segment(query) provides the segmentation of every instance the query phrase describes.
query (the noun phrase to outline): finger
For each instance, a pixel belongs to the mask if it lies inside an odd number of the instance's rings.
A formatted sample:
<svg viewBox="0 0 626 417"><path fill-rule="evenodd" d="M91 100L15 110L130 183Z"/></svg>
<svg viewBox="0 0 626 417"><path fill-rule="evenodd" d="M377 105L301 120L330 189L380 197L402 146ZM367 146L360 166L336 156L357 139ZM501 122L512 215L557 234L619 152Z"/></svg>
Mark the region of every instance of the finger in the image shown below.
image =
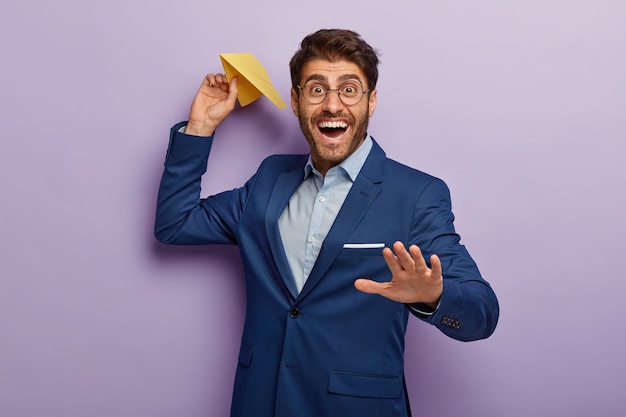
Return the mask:
<svg viewBox="0 0 626 417"><path fill-rule="evenodd" d="M201 85L200 84L200 89L202 89L204 87L208 87L210 83L210 82L209 78L210 74L207 74L203 79Z"/></svg>
<svg viewBox="0 0 626 417"><path fill-rule="evenodd" d="M228 86L227 84L227 90L225 90L228 94L225 99L225 104L227 108L231 111L234 109L236 100L238 95L237 80L236 78L233 78Z"/></svg>
<svg viewBox="0 0 626 417"><path fill-rule="evenodd" d="M403 243L398 241L394 243L393 247L397 258L400 264L404 270L415 270L415 262L413 258L410 253L406 249Z"/></svg>
<svg viewBox="0 0 626 417"><path fill-rule="evenodd" d="M216 74L216 86L218 87L224 91L228 91L229 87L229 83L227 78L226 75L219 73L221 74Z"/></svg>
<svg viewBox="0 0 626 417"><path fill-rule="evenodd" d="M430 258L431 266L431 277L435 279L443 278L442 277L442 267L440 259L436 254L432 254Z"/></svg>
<svg viewBox="0 0 626 417"><path fill-rule="evenodd" d="M386 285L385 283L380 283L372 280L361 278L354 281L354 285L356 289L362 292L373 294L379 294L385 289Z"/></svg>
<svg viewBox="0 0 626 417"><path fill-rule="evenodd" d="M215 74L207 74L203 83L204 84L210 87L212 87L216 85L216 78Z"/></svg>
<svg viewBox="0 0 626 417"><path fill-rule="evenodd" d="M224 91L228 88L228 83L227 79L225 75L220 73L214 74L210 73L212 74L207 74L203 83L204 84L209 86L210 87L215 87L224 89L224 85L226 89Z"/></svg>
<svg viewBox="0 0 626 417"><path fill-rule="evenodd" d="M410 252L415 264L415 269L417 272L421 272L429 270L428 265L427 265L420 248L416 245L411 245L409 249Z"/></svg>
<svg viewBox="0 0 626 417"><path fill-rule="evenodd" d="M236 97L238 93L238 79L237 77L233 77L231 80L231 82L229 84L229 95L233 95Z"/></svg>
<svg viewBox="0 0 626 417"><path fill-rule="evenodd" d="M387 265L391 272L393 276L403 271L403 268L398 259L394 253L390 248L387 247L383 249L383 256Z"/></svg>

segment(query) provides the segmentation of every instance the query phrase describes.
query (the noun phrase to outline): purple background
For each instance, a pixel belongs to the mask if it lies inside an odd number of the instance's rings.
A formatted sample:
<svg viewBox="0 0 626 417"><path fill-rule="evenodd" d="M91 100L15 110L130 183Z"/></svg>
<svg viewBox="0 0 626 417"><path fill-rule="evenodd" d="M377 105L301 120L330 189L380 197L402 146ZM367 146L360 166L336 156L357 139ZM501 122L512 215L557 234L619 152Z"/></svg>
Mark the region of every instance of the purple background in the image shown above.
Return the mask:
<svg viewBox="0 0 626 417"><path fill-rule="evenodd" d="M624 411L626 329L624 236L626 232L626 174L623 162L626 149L626 4L623 0L603 1L552 0L451 2L391 0L383 2L241 2L116 0L104 2L23 0L3 5L0 15L1 78L0 223L2 236L0 294L0 415L4 417L227 416L243 317L244 292L237 250L231 247L164 247L152 238L155 200L170 126L184 119L203 74L221 70L218 53L248 51L260 58L285 101L289 99L288 61L303 36L321 27L347 27L357 31L382 52L377 110L369 128L391 157L445 179L451 188L458 231L500 298L502 311L500 325L491 339L468 344L446 338L434 328L412 319L407 338L407 376L415 415L428 417L621 416ZM218 176L203 189L204 194L241 185L265 155L306 149L294 116L263 99L235 112L221 128L209 172Z"/></svg>

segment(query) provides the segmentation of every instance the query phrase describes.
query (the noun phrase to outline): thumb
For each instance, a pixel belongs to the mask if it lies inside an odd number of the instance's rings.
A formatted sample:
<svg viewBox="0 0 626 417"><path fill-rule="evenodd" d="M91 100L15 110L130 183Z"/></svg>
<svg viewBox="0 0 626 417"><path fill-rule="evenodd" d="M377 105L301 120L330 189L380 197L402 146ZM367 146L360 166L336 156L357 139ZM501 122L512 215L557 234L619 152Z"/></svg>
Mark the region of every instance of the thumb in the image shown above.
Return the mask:
<svg viewBox="0 0 626 417"><path fill-rule="evenodd" d="M362 292L373 294L379 294L382 289L383 284L372 280L363 278L360 278L354 281L354 285L356 289Z"/></svg>
<svg viewBox="0 0 626 417"><path fill-rule="evenodd" d="M237 77L233 77L229 85L229 89L227 101L230 102L234 105L234 101L236 100L238 93L238 79Z"/></svg>

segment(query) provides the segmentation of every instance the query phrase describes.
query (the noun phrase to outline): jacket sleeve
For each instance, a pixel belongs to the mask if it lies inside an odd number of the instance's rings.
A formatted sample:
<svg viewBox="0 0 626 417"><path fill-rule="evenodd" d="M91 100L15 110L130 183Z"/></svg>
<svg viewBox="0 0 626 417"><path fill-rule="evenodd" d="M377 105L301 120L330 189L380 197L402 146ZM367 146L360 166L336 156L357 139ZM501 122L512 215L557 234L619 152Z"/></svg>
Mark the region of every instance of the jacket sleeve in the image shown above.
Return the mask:
<svg viewBox="0 0 626 417"><path fill-rule="evenodd" d="M483 279L476 264L466 249L460 242L460 237L456 232L453 224L454 216L451 210L451 203L449 189L443 181L434 178L425 188L418 199L414 213L412 241L420 247L428 264L431 255L435 254L441 259L443 274L443 292L437 309L430 315L421 313L412 308L409 310L416 316L434 325L447 336L463 341L479 340L489 337L495 329L499 315L499 306L496 296L489 283Z"/></svg>
<svg viewBox="0 0 626 417"><path fill-rule="evenodd" d="M154 236L163 243L184 245L207 244L237 244L236 229L239 217L245 204L247 191L253 182L253 178L243 187L214 195L204 199L200 198L202 176L206 171L208 159L214 137L197 137L178 132L185 123L179 123L172 128L157 200Z"/></svg>

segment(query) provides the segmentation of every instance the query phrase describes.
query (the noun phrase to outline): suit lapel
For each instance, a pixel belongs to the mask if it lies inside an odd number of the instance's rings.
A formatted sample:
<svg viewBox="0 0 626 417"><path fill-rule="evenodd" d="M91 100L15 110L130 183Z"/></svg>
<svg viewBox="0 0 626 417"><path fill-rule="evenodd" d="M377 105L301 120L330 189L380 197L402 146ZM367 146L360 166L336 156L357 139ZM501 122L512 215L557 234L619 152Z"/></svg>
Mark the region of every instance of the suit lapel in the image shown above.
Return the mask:
<svg viewBox="0 0 626 417"><path fill-rule="evenodd" d="M289 200L297 188L302 183L304 173L303 169L307 159L305 155L304 160L299 160L287 171L279 175L271 194L268 204L265 219L265 226L273 258L283 282L292 298L296 299L297 293L297 289L295 283L283 246L278 225L278 220Z"/></svg>
<svg viewBox="0 0 626 417"><path fill-rule="evenodd" d="M374 142L372 150L355 181L325 239L315 264L299 296L302 299L320 281L342 249L344 244L360 222L374 200L380 192L380 186L382 182L382 172L386 156L384 151Z"/></svg>

